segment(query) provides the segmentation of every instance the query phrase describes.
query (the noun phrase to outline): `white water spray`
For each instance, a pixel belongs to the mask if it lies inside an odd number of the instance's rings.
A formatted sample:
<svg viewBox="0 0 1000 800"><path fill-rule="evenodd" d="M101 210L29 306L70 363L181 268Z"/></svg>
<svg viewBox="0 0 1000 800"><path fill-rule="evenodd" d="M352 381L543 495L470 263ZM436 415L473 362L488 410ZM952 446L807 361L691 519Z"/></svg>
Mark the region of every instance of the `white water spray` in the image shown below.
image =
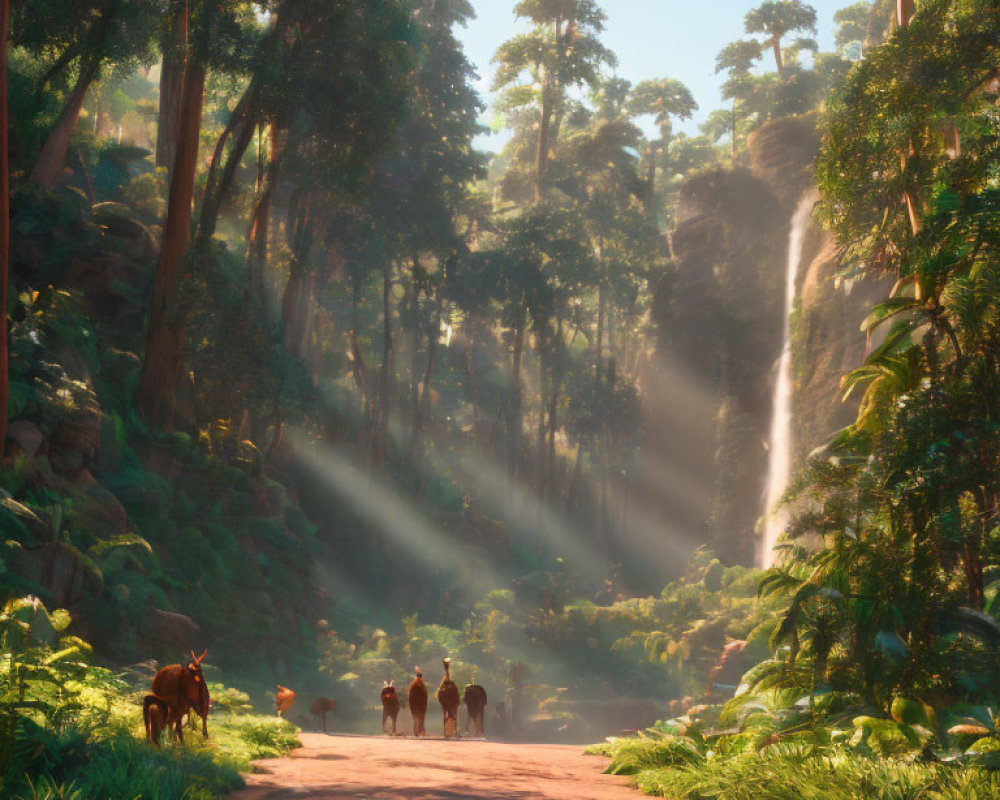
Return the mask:
<svg viewBox="0 0 1000 800"><path fill-rule="evenodd" d="M768 475L765 490L765 520L762 540L758 556L759 565L765 568L771 566L775 559L774 548L789 519L787 508L775 509L788 485L791 469L792 439L792 358L790 320L795 298L797 278L803 253L803 246L817 196L811 189L800 201L792 218L788 245L783 326L783 343L773 397L773 406L769 445Z"/></svg>

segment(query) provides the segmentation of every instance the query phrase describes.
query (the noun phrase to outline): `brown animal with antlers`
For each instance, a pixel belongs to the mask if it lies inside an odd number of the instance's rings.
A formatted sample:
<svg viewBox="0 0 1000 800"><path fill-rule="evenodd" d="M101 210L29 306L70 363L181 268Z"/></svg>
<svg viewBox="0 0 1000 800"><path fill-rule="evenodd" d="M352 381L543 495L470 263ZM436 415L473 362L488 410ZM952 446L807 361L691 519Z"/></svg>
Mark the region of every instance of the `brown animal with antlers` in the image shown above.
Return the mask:
<svg viewBox="0 0 1000 800"><path fill-rule="evenodd" d="M163 667L154 675L151 691L144 699L143 711L148 743L157 744L161 731L172 723L178 740L183 744L183 716L193 710L202 718L202 734L208 739L207 721L210 705L210 696L202 670L202 662L207 654L207 650L199 657L191 653L191 659L186 665L176 664Z"/></svg>
<svg viewBox="0 0 1000 800"><path fill-rule="evenodd" d="M457 714L461 699L457 684L451 679L450 672L451 659L446 657L443 661L445 674L437 691L437 698L442 708L443 714L443 733L446 738L458 737L457 720Z"/></svg>
<svg viewBox="0 0 1000 800"><path fill-rule="evenodd" d="M395 736L397 732L396 728L397 718L400 708L400 702L397 691L394 686L394 679L383 683L383 687L380 693L380 698L382 705L382 728L383 732ZM386 721L391 720L391 731L386 731Z"/></svg>

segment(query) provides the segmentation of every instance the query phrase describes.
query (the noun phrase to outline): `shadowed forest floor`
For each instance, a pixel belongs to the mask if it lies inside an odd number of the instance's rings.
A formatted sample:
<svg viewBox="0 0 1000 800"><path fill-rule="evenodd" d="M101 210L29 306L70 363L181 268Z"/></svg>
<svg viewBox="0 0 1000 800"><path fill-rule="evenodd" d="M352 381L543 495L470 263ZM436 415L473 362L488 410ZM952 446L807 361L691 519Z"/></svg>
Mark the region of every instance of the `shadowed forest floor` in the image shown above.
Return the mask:
<svg viewBox="0 0 1000 800"><path fill-rule="evenodd" d="M248 789L233 795L233 800L420 800L619 800L634 800L641 795L628 788L626 778L601 774L608 759L585 755L579 746L512 744L483 741L347 736L301 734L303 746L287 757L256 762L260 772L247 777Z"/></svg>

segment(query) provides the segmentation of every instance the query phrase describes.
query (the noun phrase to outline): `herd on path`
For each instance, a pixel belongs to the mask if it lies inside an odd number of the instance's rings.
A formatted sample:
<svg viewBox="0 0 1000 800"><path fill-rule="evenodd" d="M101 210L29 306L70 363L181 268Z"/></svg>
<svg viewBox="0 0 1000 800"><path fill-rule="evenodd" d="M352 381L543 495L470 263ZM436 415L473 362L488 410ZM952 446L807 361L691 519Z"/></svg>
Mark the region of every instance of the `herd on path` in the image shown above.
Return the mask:
<svg viewBox="0 0 1000 800"><path fill-rule="evenodd" d="M147 742L158 746L163 731L172 726L178 741L183 742L183 722L185 717L196 714L201 718L203 737L208 738L207 721L211 700L201 665L207 650L200 657L191 652L191 659L186 665L176 664L161 668L154 676L150 693L144 695L143 716ZM451 658L444 658L445 674L435 694L443 712L443 731L445 738L458 738L458 708L464 701L477 737L484 736L483 720L488 695L483 687L473 683L466 684L463 698L450 674ZM420 667L414 667L415 675L407 690L406 701L412 716L414 737L426 737L425 722L429 693ZM382 731L397 736L397 717L402 705L393 681L384 682L380 695L383 710ZM281 717L290 709L296 697L295 691L279 685L275 697L276 710ZM336 701L319 697L309 709L314 716L322 716L324 733L326 729L326 713L335 709Z"/></svg>

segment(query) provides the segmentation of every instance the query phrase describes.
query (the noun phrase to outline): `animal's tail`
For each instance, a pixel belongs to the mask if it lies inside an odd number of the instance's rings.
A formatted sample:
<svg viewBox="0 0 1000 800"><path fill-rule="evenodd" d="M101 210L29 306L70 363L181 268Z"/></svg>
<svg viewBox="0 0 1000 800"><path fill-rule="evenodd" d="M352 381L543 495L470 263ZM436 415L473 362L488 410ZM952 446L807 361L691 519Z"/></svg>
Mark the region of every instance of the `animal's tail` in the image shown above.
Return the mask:
<svg viewBox="0 0 1000 800"><path fill-rule="evenodd" d="M143 706L143 716L146 734L147 743L152 744L158 744L159 736L169 716L169 707L163 699L154 694L148 694L144 697ZM163 723L155 733L156 740L154 743L154 733L152 723L152 715L156 708L162 715Z"/></svg>

